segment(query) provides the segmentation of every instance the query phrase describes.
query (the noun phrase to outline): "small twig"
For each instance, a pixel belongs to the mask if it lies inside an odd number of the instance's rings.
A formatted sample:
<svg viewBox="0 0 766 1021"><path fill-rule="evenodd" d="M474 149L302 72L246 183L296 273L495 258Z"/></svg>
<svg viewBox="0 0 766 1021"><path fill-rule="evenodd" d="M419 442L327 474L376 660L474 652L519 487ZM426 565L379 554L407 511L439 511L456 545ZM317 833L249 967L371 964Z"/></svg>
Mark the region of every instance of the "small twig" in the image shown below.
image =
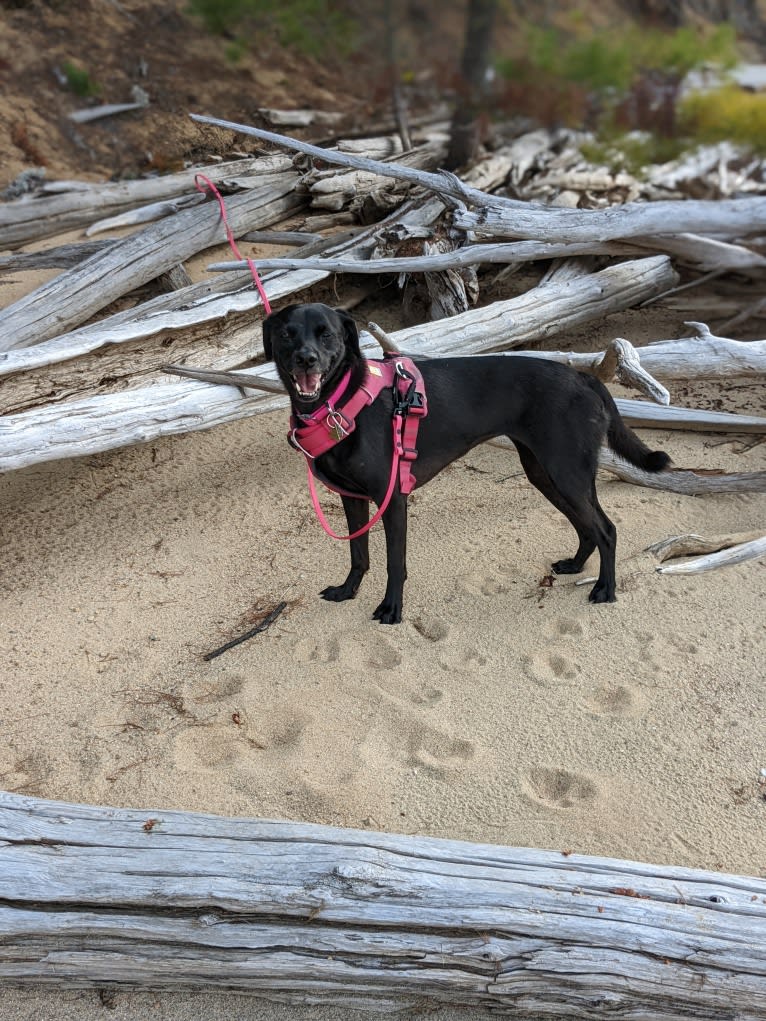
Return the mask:
<svg viewBox="0 0 766 1021"><path fill-rule="evenodd" d="M223 653L240 644L248 640L268 628L281 614L287 606L286 602L282 601L264 618L254 627L244 634L226 643L222 646L208 653L203 656L204 661L210 661Z"/></svg>
<svg viewBox="0 0 766 1021"><path fill-rule="evenodd" d="M141 110L147 106L147 102L134 102L130 103L101 105L97 107L87 108L70 113L68 117L76 123L87 123L97 119L107 117L126 112Z"/></svg>
<svg viewBox="0 0 766 1021"><path fill-rule="evenodd" d="M167 364L160 366L160 370L167 373L186 377L200 381L216 384L233 386L241 389L254 389L285 396L285 388L281 382L272 380L260 375L251 376L243 372L234 372L204 369L196 369L185 366Z"/></svg>
<svg viewBox="0 0 766 1021"><path fill-rule="evenodd" d="M728 333L738 327L751 318L759 318L766 309L766 299L761 298L746 307L722 324L720 328L722 333Z"/></svg>
<svg viewBox="0 0 766 1021"><path fill-rule="evenodd" d="M420 361L425 360L430 356L420 353L410 356L407 352L402 350L382 328L374 322L368 322L367 327L367 332L377 341L384 352L389 354L402 355L412 357L417 357Z"/></svg>
<svg viewBox="0 0 766 1021"><path fill-rule="evenodd" d="M691 288L700 286L722 275L728 271L723 269L715 269L693 280L665 291L646 300L637 306L640 309L647 307L670 296L687 290Z"/></svg>

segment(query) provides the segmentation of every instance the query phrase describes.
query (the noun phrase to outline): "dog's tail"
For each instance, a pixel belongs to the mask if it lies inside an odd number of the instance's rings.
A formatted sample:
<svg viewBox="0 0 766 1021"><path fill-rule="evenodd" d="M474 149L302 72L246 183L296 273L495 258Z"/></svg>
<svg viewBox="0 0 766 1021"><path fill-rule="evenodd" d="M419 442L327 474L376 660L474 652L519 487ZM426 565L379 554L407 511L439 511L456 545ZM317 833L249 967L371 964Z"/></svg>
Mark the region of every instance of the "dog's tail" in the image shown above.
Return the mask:
<svg viewBox="0 0 766 1021"><path fill-rule="evenodd" d="M614 400L605 386L594 376L586 375L587 382L597 392L604 404L608 417L608 422L606 439L609 447L618 455L642 470L654 473L662 471L670 464L672 458L663 450L652 450L625 424Z"/></svg>

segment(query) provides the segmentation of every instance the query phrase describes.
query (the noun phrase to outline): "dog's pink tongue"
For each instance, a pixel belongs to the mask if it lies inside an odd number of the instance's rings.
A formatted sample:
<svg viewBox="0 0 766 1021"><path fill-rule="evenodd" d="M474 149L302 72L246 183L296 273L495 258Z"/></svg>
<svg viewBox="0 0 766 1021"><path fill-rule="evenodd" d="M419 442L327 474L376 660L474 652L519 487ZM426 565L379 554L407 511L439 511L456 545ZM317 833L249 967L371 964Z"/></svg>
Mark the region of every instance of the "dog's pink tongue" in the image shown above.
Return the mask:
<svg viewBox="0 0 766 1021"><path fill-rule="evenodd" d="M294 378L299 389L302 393L310 394L314 393L319 389L321 378L321 374L307 373L296 373Z"/></svg>

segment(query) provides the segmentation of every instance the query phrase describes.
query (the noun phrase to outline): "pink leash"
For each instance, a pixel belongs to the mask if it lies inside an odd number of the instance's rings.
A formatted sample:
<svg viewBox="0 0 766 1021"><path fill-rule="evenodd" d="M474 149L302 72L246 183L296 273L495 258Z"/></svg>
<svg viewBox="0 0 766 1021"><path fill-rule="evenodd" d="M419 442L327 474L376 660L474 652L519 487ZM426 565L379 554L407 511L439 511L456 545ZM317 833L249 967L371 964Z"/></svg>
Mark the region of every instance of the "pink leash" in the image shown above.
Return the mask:
<svg viewBox="0 0 766 1021"><path fill-rule="evenodd" d="M308 460L307 465L309 489L313 506L319 521L326 533L331 537L338 540L349 541L366 533L381 519L391 500L397 479L402 444L397 427L399 420L396 416L393 420L394 440L394 451L390 479L385 497L377 512L363 527L351 534L344 536L338 535L333 531L320 506L313 475ZM196 190L203 194L209 191L218 201L221 219L224 226L227 240L236 258L247 263L263 303L266 314L270 315L272 310L254 261L250 258L244 259L240 252L228 221L224 200L216 186L208 177L202 174L196 174L194 181Z"/></svg>
<svg viewBox="0 0 766 1021"><path fill-rule="evenodd" d="M250 258L244 259L239 250L228 220L224 201L215 184L206 176L202 174L197 174L194 179L195 189L204 195L209 190L218 201L221 219L224 226L227 240L236 258L247 263L263 303L266 314L270 315L272 310L254 261Z"/></svg>
<svg viewBox="0 0 766 1021"><path fill-rule="evenodd" d="M339 535L334 532L324 514L320 505L313 474L307 458L307 464L308 482L312 503L317 517L325 532L333 539L347 541L354 539L366 533L381 519L391 500L397 479L400 456L400 443L397 428L397 418L393 418L394 449L390 479L385 497L378 510L366 524L356 531L348 535Z"/></svg>

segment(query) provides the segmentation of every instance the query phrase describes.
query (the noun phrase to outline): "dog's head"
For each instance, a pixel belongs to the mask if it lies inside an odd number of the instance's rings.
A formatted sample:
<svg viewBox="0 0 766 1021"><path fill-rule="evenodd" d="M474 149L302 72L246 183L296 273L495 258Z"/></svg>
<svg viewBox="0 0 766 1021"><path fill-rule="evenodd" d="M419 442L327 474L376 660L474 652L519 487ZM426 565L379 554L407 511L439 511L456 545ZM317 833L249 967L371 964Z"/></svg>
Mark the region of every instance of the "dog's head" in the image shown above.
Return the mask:
<svg viewBox="0 0 766 1021"><path fill-rule="evenodd" d="M266 359L273 360L293 402L302 412L317 405L329 395L347 369L363 365L357 328L351 316L344 312L319 303L291 305L267 317L263 324L263 340Z"/></svg>

